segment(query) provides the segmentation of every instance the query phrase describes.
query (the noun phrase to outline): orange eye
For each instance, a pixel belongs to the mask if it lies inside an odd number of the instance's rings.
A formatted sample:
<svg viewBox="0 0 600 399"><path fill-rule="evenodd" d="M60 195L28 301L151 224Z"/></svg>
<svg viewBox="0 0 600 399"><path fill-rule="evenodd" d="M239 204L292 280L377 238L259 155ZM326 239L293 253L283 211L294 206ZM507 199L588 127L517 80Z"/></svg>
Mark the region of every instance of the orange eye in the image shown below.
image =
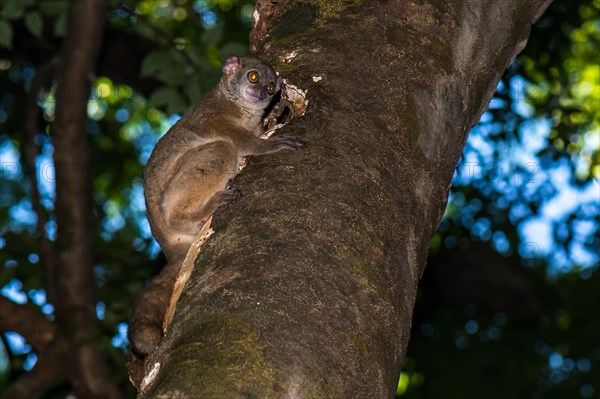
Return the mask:
<svg viewBox="0 0 600 399"><path fill-rule="evenodd" d="M267 91L269 95L270 95L274 94L275 90L275 85L272 81L267 87Z"/></svg>
<svg viewBox="0 0 600 399"><path fill-rule="evenodd" d="M249 73L248 71L247 77L250 83L257 83L259 80L259 74L255 71L250 71Z"/></svg>

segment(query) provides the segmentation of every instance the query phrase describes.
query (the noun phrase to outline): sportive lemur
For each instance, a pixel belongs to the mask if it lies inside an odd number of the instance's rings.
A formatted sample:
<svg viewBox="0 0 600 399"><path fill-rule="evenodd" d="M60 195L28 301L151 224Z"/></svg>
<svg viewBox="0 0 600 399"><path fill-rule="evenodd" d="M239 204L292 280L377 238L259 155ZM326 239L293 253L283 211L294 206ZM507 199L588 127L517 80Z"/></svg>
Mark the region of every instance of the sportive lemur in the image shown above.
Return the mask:
<svg viewBox="0 0 600 399"><path fill-rule="evenodd" d="M226 59L221 80L216 89L191 109L160 139L153 151L145 170L144 185L147 214L152 233L164 251L168 263L164 268L137 297L132 308L129 327L129 338L135 355L145 357L154 350L162 337L163 320L173 291L174 284L188 250L201 228L218 208L239 198L242 194L237 190L227 188L229 182L238 173L240 161L246 156L271 153L286 149L295 150L303 145L301 140L279 135L264 141L258 137L264 132L263 119L274 95L281 89L282 81L272 67L257 59L232 56Z"/></svg>

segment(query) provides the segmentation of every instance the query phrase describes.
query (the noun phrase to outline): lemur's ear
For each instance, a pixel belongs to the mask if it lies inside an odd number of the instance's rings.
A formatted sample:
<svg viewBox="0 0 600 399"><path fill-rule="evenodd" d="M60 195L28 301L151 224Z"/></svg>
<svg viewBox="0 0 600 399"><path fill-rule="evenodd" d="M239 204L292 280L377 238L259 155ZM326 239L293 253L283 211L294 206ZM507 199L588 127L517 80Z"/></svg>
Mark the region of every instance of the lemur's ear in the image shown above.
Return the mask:
<svg viewBox="0 0 600 399"><path fill-rule="evenodd" d="M241 69L241 65L240 58L237 56L233 55L228 57L227 58L223 67L223 71L226 75L230 75L234 74L240 70Z"/></svg>

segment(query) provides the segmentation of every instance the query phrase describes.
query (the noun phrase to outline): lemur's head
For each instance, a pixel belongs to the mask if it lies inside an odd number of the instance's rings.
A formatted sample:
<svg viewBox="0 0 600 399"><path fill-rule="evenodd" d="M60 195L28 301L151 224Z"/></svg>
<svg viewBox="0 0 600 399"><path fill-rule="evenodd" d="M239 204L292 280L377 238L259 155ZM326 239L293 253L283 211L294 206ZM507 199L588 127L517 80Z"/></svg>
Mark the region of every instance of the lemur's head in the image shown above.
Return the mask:
<svg viewBox="0 0 600 399"><path fill-rule="evenodd" d="M223 75L221 83L224 93L233 100L243 102L247 106L261 110L267 108L274 96L281 88L281 77L278 76L272 67L256 58L241 58L237 56L230 56L225 60L225 64L223 68Z"/></svg>

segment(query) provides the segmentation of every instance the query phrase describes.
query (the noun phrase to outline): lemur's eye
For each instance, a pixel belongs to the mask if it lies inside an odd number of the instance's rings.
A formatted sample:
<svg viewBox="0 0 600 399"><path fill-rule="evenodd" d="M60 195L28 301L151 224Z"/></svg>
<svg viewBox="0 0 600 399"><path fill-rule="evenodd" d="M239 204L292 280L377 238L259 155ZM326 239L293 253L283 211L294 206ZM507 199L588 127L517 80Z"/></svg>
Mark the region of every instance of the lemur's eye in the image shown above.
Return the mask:
<svg viewBox="0 0 600 399"><path fill-rule="evenodd" d="M249 73L248 71L247 77L250 83L257 83L259 80L259 74L255 71L250 71Z"/></svg>
<svg viewBox="0 0 600 399"><path fill-rule="evenodd" d="M275 85L272 81L267 87L267 91L269 95L270 95L274 94L275 90Z"/></svg>

